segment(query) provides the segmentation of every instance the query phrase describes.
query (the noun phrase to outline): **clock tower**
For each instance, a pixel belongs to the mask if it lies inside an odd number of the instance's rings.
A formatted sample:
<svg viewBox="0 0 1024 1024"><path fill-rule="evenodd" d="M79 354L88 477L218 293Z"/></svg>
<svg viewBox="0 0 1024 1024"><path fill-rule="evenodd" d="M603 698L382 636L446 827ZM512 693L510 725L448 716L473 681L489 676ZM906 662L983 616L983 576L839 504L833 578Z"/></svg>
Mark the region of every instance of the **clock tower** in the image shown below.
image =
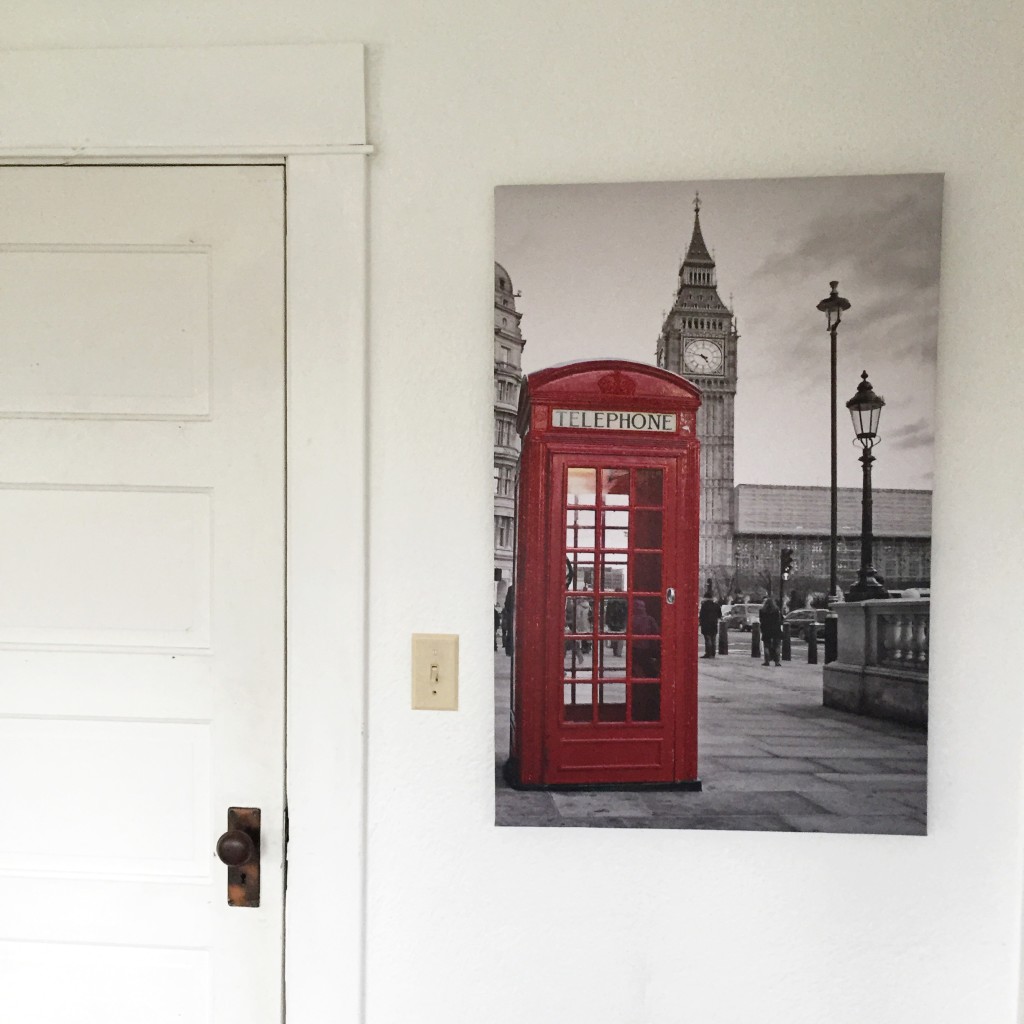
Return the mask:
<svg viewBox="0 0 1024 1024"><path fill-rule="evenodd" d="M697 415L696 431L701 444L700 575L702 590L706 579L713 576L727 586L735 571L734 542L734 414L737 374L737 334L735 318L718 294L715 262L703 239L699 215L701 203L698 193L694 201L695 216L692 237L679 271L678 284L673 306L665 319L657 345L657 365L683 376L703 389L703 401Z"/></svg>

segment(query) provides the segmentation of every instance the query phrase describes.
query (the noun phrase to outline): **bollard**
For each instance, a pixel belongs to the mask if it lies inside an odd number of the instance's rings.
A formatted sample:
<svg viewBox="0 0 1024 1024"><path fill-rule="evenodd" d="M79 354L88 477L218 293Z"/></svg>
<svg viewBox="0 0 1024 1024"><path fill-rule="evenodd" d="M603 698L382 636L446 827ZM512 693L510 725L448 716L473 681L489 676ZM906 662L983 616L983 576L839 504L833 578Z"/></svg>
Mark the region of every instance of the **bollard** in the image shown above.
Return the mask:
<svg viewBox="0 0 1024 1024"><path fill-rule="evenodd" d="M729 654L728 633L728 628L723 620L718 627L718 654L725 655Z"/></svg>
<svg viewBox="0 0 1024 1024"><path fill-rule="evenodd" d="M787 623L783 623L783 632L781 644L781 661L791 661L791 626Z"/></svg>
<svg viewBox="0 0 1024 1024"><path fill-rule="evenodd" d="M755 622L751 627L751 657L756 658L760 658L761 654L760 631L760 624Z"/></svg>
<svg viewBox="0 0 1024 1024"><path fill-rule="evenodd" d="M810 623L806 628L806 636L808 653L807 658L808 664L818 664L817 629L815 623Z"/></svg>
<svg viewBox="0 0 1024 1024"><path fill-rule="evenodd" d="M838 659L838 631L837 626L838 622L836 614L830 611L826 618L825 624L824 643L824 663L828 664Z"/></svg>

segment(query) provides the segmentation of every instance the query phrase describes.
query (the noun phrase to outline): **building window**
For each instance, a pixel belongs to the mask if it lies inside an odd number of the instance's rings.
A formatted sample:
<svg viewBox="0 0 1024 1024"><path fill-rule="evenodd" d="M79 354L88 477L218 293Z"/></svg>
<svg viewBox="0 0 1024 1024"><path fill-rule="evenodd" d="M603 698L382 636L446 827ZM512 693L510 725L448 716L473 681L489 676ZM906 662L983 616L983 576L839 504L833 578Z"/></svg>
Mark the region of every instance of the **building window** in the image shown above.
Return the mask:
<svg viewBox="0 0 1024 1024"><path fill-rule="evenodd" d="M504 419L500 419L495 421L495 445L507 447L514 447L515 443L515 430L514 425L511 421Z"/></svg>
<svg viewBox="0 0 1024 1024"><path fill-rule="evenodd" d="M496 519L496 545L500 548L505 548L510 546L511 538L511 518L499 515Z"/></svg>

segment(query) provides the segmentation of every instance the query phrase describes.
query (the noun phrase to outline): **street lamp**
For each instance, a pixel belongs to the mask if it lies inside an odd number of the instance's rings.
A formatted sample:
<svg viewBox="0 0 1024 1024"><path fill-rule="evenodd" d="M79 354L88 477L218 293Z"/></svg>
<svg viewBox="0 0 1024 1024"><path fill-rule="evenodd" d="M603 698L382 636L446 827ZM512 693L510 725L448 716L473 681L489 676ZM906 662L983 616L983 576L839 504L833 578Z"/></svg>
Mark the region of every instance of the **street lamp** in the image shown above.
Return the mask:
<svg viewBox="0 0 1024 1024"><path fill-rule="evenodd" d="M837 330L841 320L841 314L850 308L851 303L837 293L838 281L830 281L830 295L817 304L817 309L826 313L827 319L827 329L830 335L830 385L831 469L830 520L830 540L829 601L837 596L837 545L838 523L837 451ZM827 651L826 661L830 660Z"/></svg>
<svg viewBox="0 0 1024 1024"><path fill-rule="evenodd" d="M847 593L847 601L858 601L889 597L886 588L879 580L873 567L872 544L873 540L871 466L874 460L872 449L878 441L878 427L881 410L885 403L883 398L875 393L864 370L856 394L845 404L850 412L857 441L864 449L860 458L863 468L861 544L861 562L857 581Z"/></svg>

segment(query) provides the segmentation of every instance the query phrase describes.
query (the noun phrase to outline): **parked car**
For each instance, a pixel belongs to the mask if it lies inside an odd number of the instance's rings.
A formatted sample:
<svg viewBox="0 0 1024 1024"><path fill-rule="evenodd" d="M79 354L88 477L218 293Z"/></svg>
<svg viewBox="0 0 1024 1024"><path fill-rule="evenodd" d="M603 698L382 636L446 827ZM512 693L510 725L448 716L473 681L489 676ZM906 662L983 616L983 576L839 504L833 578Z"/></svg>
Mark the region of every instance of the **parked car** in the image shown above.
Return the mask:
<svg viewBox="0 0 1024 1024"><path fill-rule="evenodd" d="M825 634L825 622L828 612L824 609L803 608L792 611L786 615L784 622L790 625L790 631L791 637L799 639L806 639L807 628L811 623L815 624L816 638L823 641Z"/></svg>
<svg viewBox="0 0 1024 1024"><path fill-rule="evenodd" d="M723 619L728 629L738 629L742 631L750 631L753 624L758 622L759 604L749 603L739 603L733 605Z"/></svg>

